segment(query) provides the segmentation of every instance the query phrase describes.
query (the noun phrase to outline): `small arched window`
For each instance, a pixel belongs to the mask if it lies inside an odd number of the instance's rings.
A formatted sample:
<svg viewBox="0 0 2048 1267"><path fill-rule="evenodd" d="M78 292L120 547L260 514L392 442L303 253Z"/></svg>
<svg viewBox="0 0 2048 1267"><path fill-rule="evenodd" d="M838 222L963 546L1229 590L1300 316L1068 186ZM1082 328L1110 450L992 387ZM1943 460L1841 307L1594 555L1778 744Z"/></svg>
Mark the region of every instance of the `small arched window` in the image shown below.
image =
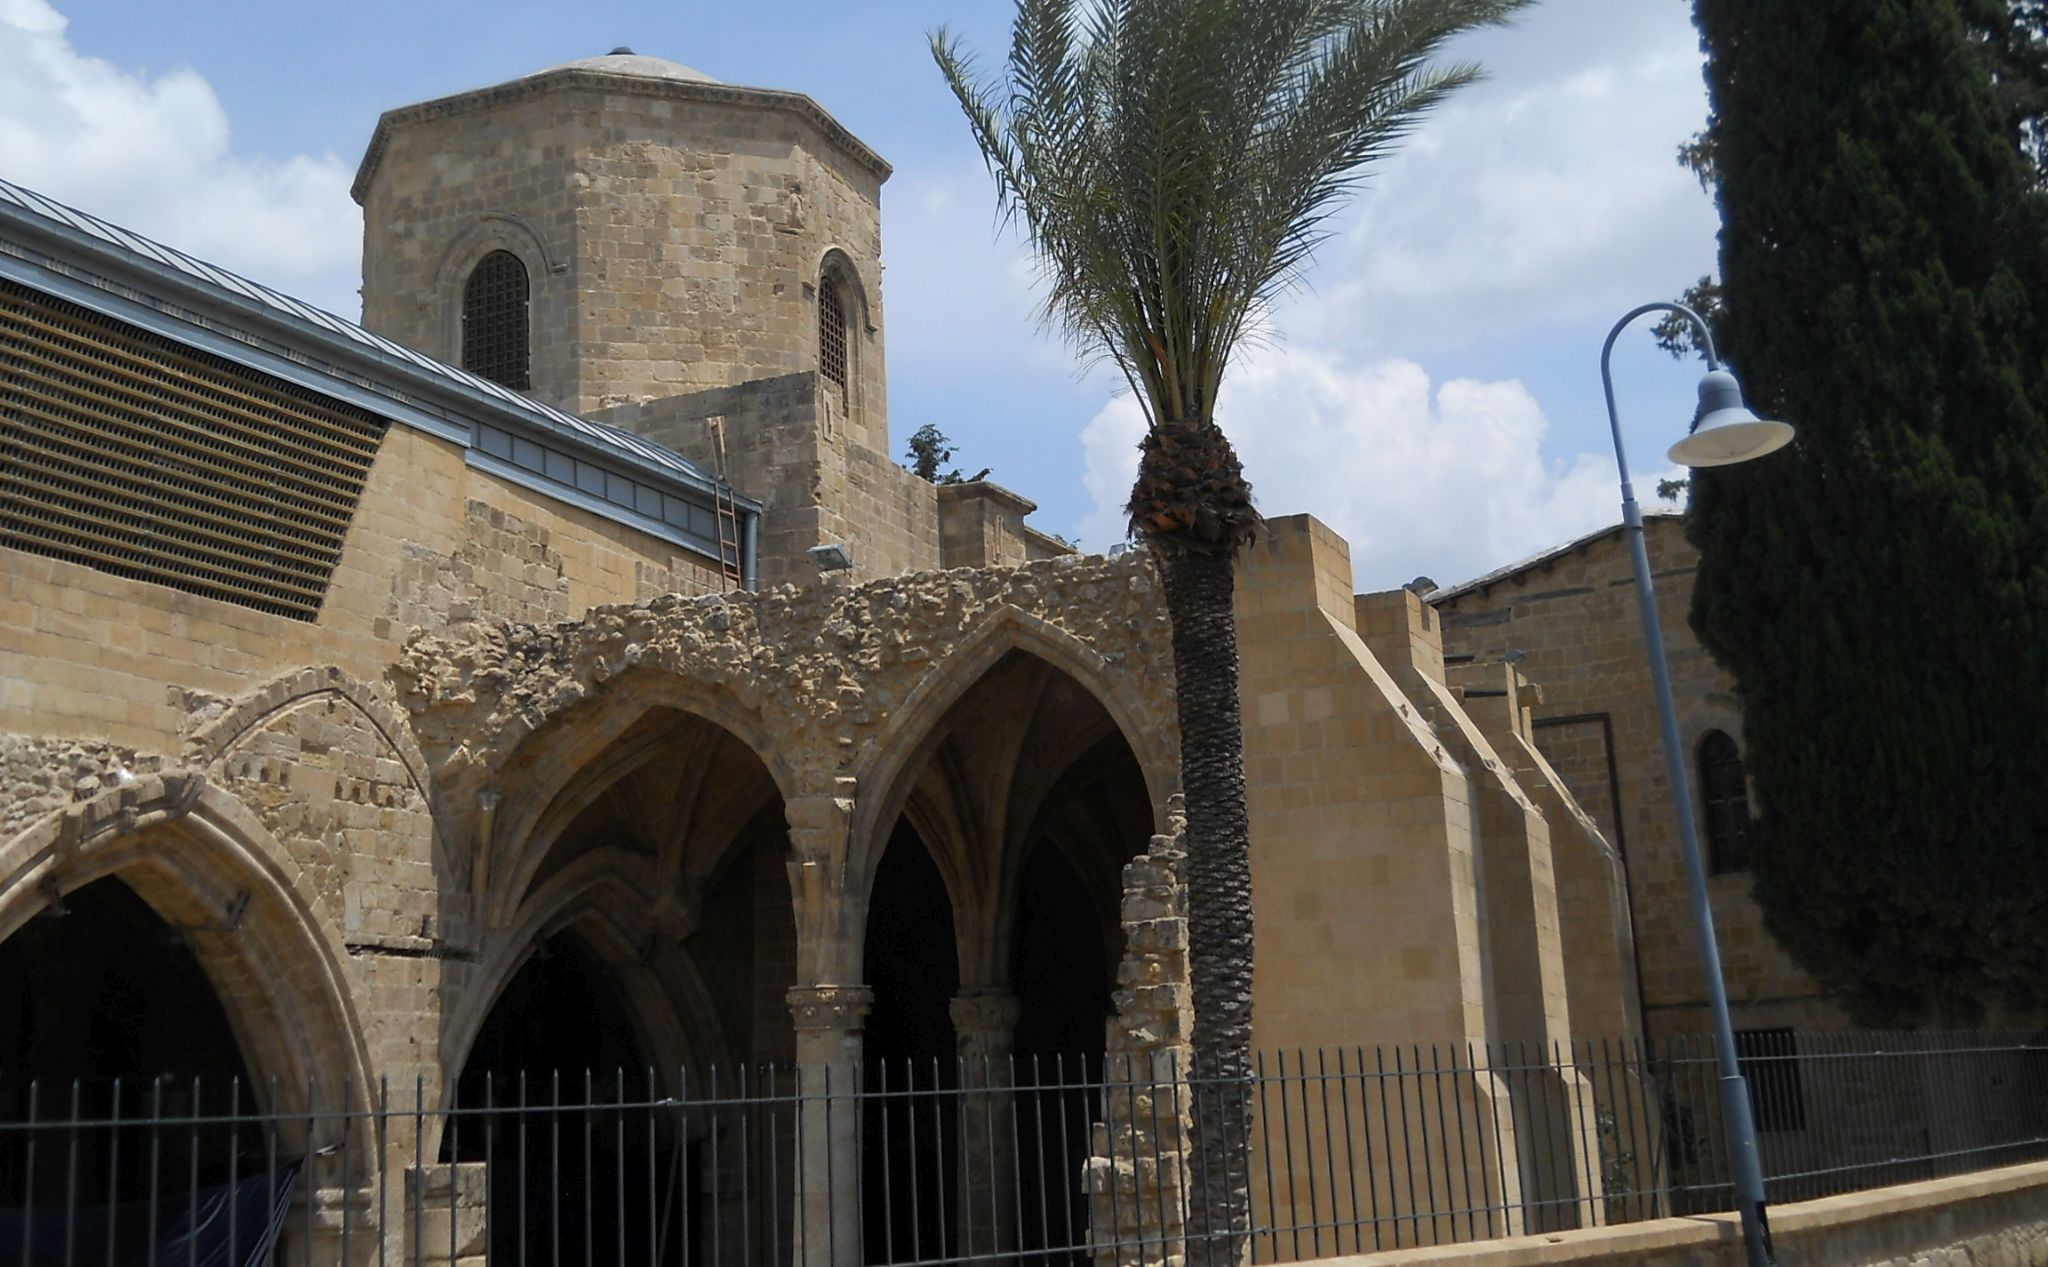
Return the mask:
<svg viewBox="0 0 2048 1267"><path fill-rule="evenodd" d="M518 391L530 390L529 311L529 278L524 264L512 253L497 249L484 256L471 273L464 287L462 314L462 364L465 369Z"/></svg>
<svg viewBox="0 0 2048 1267"><path fill-rule="evenodd" d="M1723 731L1712 730L1702 739L1698 751L1698 766L1705 820L1710 869L1716 874L1749 870L1752 821L1742 758L1733 739Z"/></svg>
<svg viewBox="0 0 2048 1267"><path fill-rule="evenodd" d="M847 311L841 285L829 270L821 276L818 291L818 329L820 374L824 380L837 386L842 407L847 407L849 394Z"/></svg>

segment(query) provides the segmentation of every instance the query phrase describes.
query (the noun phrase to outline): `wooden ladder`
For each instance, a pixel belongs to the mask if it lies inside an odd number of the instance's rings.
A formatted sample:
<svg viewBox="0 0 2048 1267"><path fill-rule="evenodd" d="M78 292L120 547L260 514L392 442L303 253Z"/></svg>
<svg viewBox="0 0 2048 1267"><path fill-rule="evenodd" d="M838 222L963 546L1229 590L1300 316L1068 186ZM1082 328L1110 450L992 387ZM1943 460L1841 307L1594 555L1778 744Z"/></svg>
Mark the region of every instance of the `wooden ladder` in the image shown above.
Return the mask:
<svg viewBox="0 0 2048 1267"><path fill-rule="evenodd" d="M716 477L714 489L719 561L724 590L728 592L743 588L745 584L741 534L735 492L728 480L724 423L723 416L714 415L707 420L713 433Z"/></svg>

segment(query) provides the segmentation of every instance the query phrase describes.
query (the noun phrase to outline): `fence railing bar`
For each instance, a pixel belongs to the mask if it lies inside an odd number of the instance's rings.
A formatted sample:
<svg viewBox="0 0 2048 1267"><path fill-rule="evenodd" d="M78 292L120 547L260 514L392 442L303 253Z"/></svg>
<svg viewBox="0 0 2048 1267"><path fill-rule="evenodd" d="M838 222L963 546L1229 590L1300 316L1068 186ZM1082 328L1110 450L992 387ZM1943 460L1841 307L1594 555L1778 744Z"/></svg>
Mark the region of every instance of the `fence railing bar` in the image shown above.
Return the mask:
<svg viewBox="0 0 2048 1267"><path fill-rule="evenodd" d="M517 1083L519 1113L517 1117L517 1150L519 1171L522 1175L530 1172L528 1162L529 1097L528 1076L525 1070L518 1072ZM517 1263L522 1267L530 1262L528 1233L530 1216L528 1205L529 1191L527 1184L517 1184L518 1217L517 1221L518 1241Z"/></svg>
<svg viewBox="0 0 2048 1267"><path fill-rule="evenodd" d="M1152 1089L1147 1098L1148 1135L1150 1139L1155 1180L1155 1196L1156 1200L1155 1221L1158 1232L1158 1244L1162 1258L1168 1254L1167 1231L1168 1226L1165 1212L1164 1155L1161 1149L1162 1132L1159 1111L1159 1097L1155 1066L1147 1059L1147 1081ZM1140 1253L1142 1257L1143 1233L1141 1216L1140 1241ZM1133 1148L1134 1180L1138 1159ZM1139 1193L1134 1191L1133 1201L1140 1199Z"/></svg>
<svg viewBox="0 0 2048 1267"><path fill-rule="evenodd" d="M1462 1175L1467 1183L1467 1194L1463 1203L1469 1220L1469 1175L1462 1134L1454 1137L1449 1132L1449 1118L1444 1105L1444 1076L1443 1057L1436 1043L1430 1045L1430 1055L1440 1148L1445 1167L1444 1200L1455 1204L1459 1200L1455 1195L1458 1177ZM1447 1216L1450 1241L1458 1240L1456 1211ZM1459 1090L1453 1073L1452 1099L1455 1103Z"/></svg>
<svg viewBox="0 0 2048 1267"><path fill-rule="evenodd" d="M719 1157L723 1125L718 1109L720 1101L719 1070L715 1065L708 1070L706 1089L706 1134L709 1155L706 1164L710 1193L710 1207L711 1263L723 1264L723 1216L722 1183L724 1168ZM832 1152L828 1136L827 1147L828 1160ZM826 1108L829 1114L830 1102L828 1095ZM829 1081L829 1065L826 1076Z"/></svg>
<svg viewBox="0 0 2048 1267"><path fill-rule="evenodd" d="M943 1062L877 1063L849 1090L830 1080L854 1068L768 1066L713 1072L701 1096L684 1069L667 1086L650 1066L638 1088L614 1065L600 1083L594 1069L552 1071L544 1098L522 1070L502 1096L493 1071L431 1087L418 1070L410 1106L381 1078L359 1096L343 1081L281 1088L275 1079L26 1080L7 1093L15 1120L0 1120L0 1185L34 1223L9 1236L8 1249L41 1266L249 1257L257 1251L257 1192L271 1194L264 1245L283 1231L291 1262L385 1260L395 1244L412 1267L437 1267L481 1252L510 1264L573 1260L828 1262L860 1254L835 1240L864 1226L877 1258L901 1264L953 1261L1047 1264L1081 1253L1113 1267L1187 1255L1236 1240L1263 1262L1715 1210L1730 1201L1714 1054L1701 1042L1560 1038L1486 1045L1430 1044L1258 1054L1247 1077L1181 1069L1179 1054L1118 1054L1114 1066L980 1053ZM1744 1037L1771 1193L1790 1201L2048 1156L2048 1045L1961 1032ZM1249 1182L1262 1201L1252 1226L1217 1228L1184 1185L1189 1112L1251 1143ZM1100 1170L1092 1209L1075 1200L1081 1157ZM357 1244L357 1219L378 1243Z"/></svg>
<svg viewBox="0 0 2048 1267"><path fill-rule="evenodd" d="M443 1128L446 1134L443 1150L448 1158L446 1178L448 1190L448 1219L447 1260L448 1267L455 1267L458 1256L459 1213L457 1204L460 1185L461 1134L460 1097L460 1081L450 1083L448 1090L448 1111ZM418 1177L424 1184L425 1174Z"/></svg>
<svg viewBox="0 0 2048 1267"><path fill-rule="evenodd" d="M1575 1128L1573 1142L1578 1155L1581 1184L1574 1226L1584 1228L1597 1226L1603 1221L1595 1203L1604 1202L1604 1182L1595 1182L1600 1170L1600 1146L1597 1125L1589 1134L1586 1119L1590 1100L1594 1098L1594 1086L1591 1078L1582 1075L1576 1041L1566 1041L1560 1066L1564 1073L1564 1092ZM1554 1059L1559 1052L1559 1043L1554 1039L1552 1044Z"/></svg>
<svg viewBox="0 0 2048 1267"><path fill-rule="evenodd" d="M675 1165L672 1171L673 1181L672 1195L676 1218L675 1227L682 1267L689 1267L691 1256L691 1240L684 1223L686 1219L691 1188L689 1172L690 1155L687 1117L680 1111L677 1118L678 1136ZM689 1104L688 1082L689 1072L686 1066L679 1066L677 1075L678 1099L683 1104ZM662 1240L665 1246L668 1232L665 1224Z"/></svg>
<svg viewBox="0 0 2048 1267"><path fill-rule="evenodd" d="M1347 1050L1341 1046L1337 1050L1337 1072L1341 1118L1344 1134L1345 1168L1351 1213L1352 1248L1354 1253L1364 1253L1362 1240L1364 1217L1360 1207L1357 1179L1358 1172L1350 1095L1351 1080L1347 1066ZM1368 1165L1368 1185L1372 1182Z"/></svg>
<svg viewBox="0 0 2048 1267"><path fill-rule="evenodd" d="M659 1233L658 1188L660 1161L656 1113L651 1111L644 1115L644 1142L646 1153L645 1180L645 1199L646 1231L651 1263L661 1263L662 1244ZM654 1065L650 1064L643 1067L647 1098L651 1101L658 1096L657 1075ZM486 1214L486 1246L490 1245L488 1207ZM489 1083L487 1079L486 1085L487 1101L489 1097Z"/></svg>
<svg viewBox="0 0 2048 1267"><path fill-rule="evenodd" d="M946 1189L947 1167L943 1164L935 1163L932 1168L935 1182L935 1212L937 1220L936 1252L941 1257L947 1255L954 1242L948 1234L947 1218L950 1207ZM940 1061L935 1056L931 1062L933 1094L930 1101L934 1143L943 1150L948 1150L953 1146L948 1143L942 1111L945 1098ZM957 1139L957 1122L953 1138Z"/></svg>
<svg viewBox="0 0 2048 1267"><path fill-rule="evenodd" d="M1040 1058L1035 1052L1030 1055L1031 1083L1036 1090L1030 1099L1035 1147L1032 1151L1036 1167L1034 1190L1038 1195L1039 1246L1051 1245L1049 1189L1045 1177L1046 1131L1045 1127L1043 1077ZM1060 1118L1064 1118L1064 1095L1055 1091L1055 1102ZM1022 1234L1021 1219L1022 1198L1020 1193L1020 1239ZM1059 1155L1063 1159L1069 1156L1063 1147ZM1016 1103L1013 1098L1013 1123Z"/></svg>
<svg viewBox="0 0 2048 1267"><path fill-rule="evenodd" d="M423 1168L423 1156L425 1128L425 1111L424 1074L415 1076L412 1141L413 1163L407 1185L412 1213L410 1225L411 1259L414 1267L420 1267L423 1260L424 1197Z"/></svg>

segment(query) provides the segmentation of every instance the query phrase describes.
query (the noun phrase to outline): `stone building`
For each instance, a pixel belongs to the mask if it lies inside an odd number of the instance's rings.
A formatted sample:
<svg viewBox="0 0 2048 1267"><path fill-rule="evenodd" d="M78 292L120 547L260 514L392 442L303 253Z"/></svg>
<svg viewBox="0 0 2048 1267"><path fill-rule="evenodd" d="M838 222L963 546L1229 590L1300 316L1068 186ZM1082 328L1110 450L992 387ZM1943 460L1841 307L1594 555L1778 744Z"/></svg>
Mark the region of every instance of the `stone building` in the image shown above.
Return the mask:
<svg viewBox="0 0 2048 1267"><path fill-rule="evenodd" d="M1441 619L1452 680L1498 673L1506 660L1541 687L1528 697L1531 738L1625 863L1641 1020L1648 1039L1665 1050L1707 1055L1703 1038L1710 1030L1705 981L1627 542L1615 526L1429 596ZM1860 1122L1853 1146L1884 1157L1914 1156L1929 1138L1986 1128L2008 1109L1975 1102L1942 1103L1939 1089L1914 1085L1902 1096L1870 1065L1841 1058L1833 1036L1851 1027L1847 1015L1790 958L1769 933L1751 893L1746 835L1751 813L1742 757L1741 711L1733 680L1699 645L1686 619L1698 557L1675 514L1647 516L1645 527L1693 803L1736 1040L1750 1084L1761 1153L1779 1200L1820 1191L1832 1152L1846 1146L1839 1123ZM1674 1169L1712 1169L1711 1151L1674 1147ZM1878 1122L1857 1110L1874 1102L1889 1104ZM1822 1076L1807 1076L1813 1058Z"/></svg>
<svg viewBox="0 0 2048 1267"><path fill-rule="evenodd" d="M1173 867L1177 749L1165 615L1143 554L1081 557L1024 522L1030 501L985 482L936 489L890 460L880 250L882 160L804 95L724 85L687 67L622 51L385 114L354 185L366 219L361 327L25 190L0 183L0 1043L2 1112L19 1113L26 1079L177 1074L244 1093L322 1161L299 1197L316 1240L349 1220L438 1260L469 1255L476 1233L414 1226L364 1167L403 1168L407 1190L479 1209L501 1181L444 1112L551 1070L635 1070L671 1097L733 1068L773 1068L850 1089L889 1059L967 1069L1013 1056L1095 1060L1110 1049L1183 1059L1188 1005ZM1310 517L1276 518L1241 570L1239 609L1259 940L1256 1042L1271 1049L1382 1042L1546 1044L1639 1032L1638 991L1620 859L1546 757L1528 683L1513 665L1447 662L1436 610L1407 593L1355 595L1345 543ZM790 1199L759 1216L780 1258L852 1262L900 1212L853 1201L824 1177L860 1169L859 1116L804 1109L778 1153L720 1152L716 1117L690 1118L659 1148L702 1150L700 1202L734 1201L741 1177ZM1589 1109L1604 1090L1551 1066L1520 1087L1468 1070L1451 1081L1456 1108L1497 1124L1464 1178L1500 1209L1540 1192L1563 1220L1601 1218ZM315 1108L365 1109L390 1086L424 1105L417 1136L376 1142ZM961 1253L1032 1235L994 1224ZM1300 1198L1262 1195L1268 1218Z"/></svg>
<svg viewBox="0 0 2048 1267"><path fill-rule="evenodd" d="M1614 526L1428 597L1443 623L1447 657L1464 673L1513 655L1520 671L1542 687L1531 711L1535 740L1582 806L1627 861L1645 1026L1654 1037L1707 1032L1705 984L1627 542ZM1842 1029L1848 1020L1769 936L1749 891L1746 832L1751 815L1741 759L1741 711L1734 681L1699 645L1687 620L1697 556L1675 514L1652 514L1645 527L1683 741L1690 757L1694 815L1709 874L1708 885L1734 1024L1762 1047L1778 1032Z"/></svg>

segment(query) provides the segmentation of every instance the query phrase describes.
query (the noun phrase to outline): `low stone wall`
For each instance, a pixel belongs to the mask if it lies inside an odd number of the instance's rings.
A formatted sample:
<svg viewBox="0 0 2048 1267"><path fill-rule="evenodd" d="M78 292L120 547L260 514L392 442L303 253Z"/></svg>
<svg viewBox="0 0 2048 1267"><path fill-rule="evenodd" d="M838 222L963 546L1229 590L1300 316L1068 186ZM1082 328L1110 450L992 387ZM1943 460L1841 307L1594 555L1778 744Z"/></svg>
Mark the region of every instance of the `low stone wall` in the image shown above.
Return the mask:
<svg viewBox="0 0 2048 1267"><path fill-rule="evenodd" d="M2048 1267L2048 1162L2031 1164L1772 1207L1771 1217L1777 1263L1791 1267ZM1745 1267L1740 1225L1733 1214L1661 1219L1606 1228L1323 1260L1330 1267L1409 1267L1454 1263L1467 1267Z"/></svg>

